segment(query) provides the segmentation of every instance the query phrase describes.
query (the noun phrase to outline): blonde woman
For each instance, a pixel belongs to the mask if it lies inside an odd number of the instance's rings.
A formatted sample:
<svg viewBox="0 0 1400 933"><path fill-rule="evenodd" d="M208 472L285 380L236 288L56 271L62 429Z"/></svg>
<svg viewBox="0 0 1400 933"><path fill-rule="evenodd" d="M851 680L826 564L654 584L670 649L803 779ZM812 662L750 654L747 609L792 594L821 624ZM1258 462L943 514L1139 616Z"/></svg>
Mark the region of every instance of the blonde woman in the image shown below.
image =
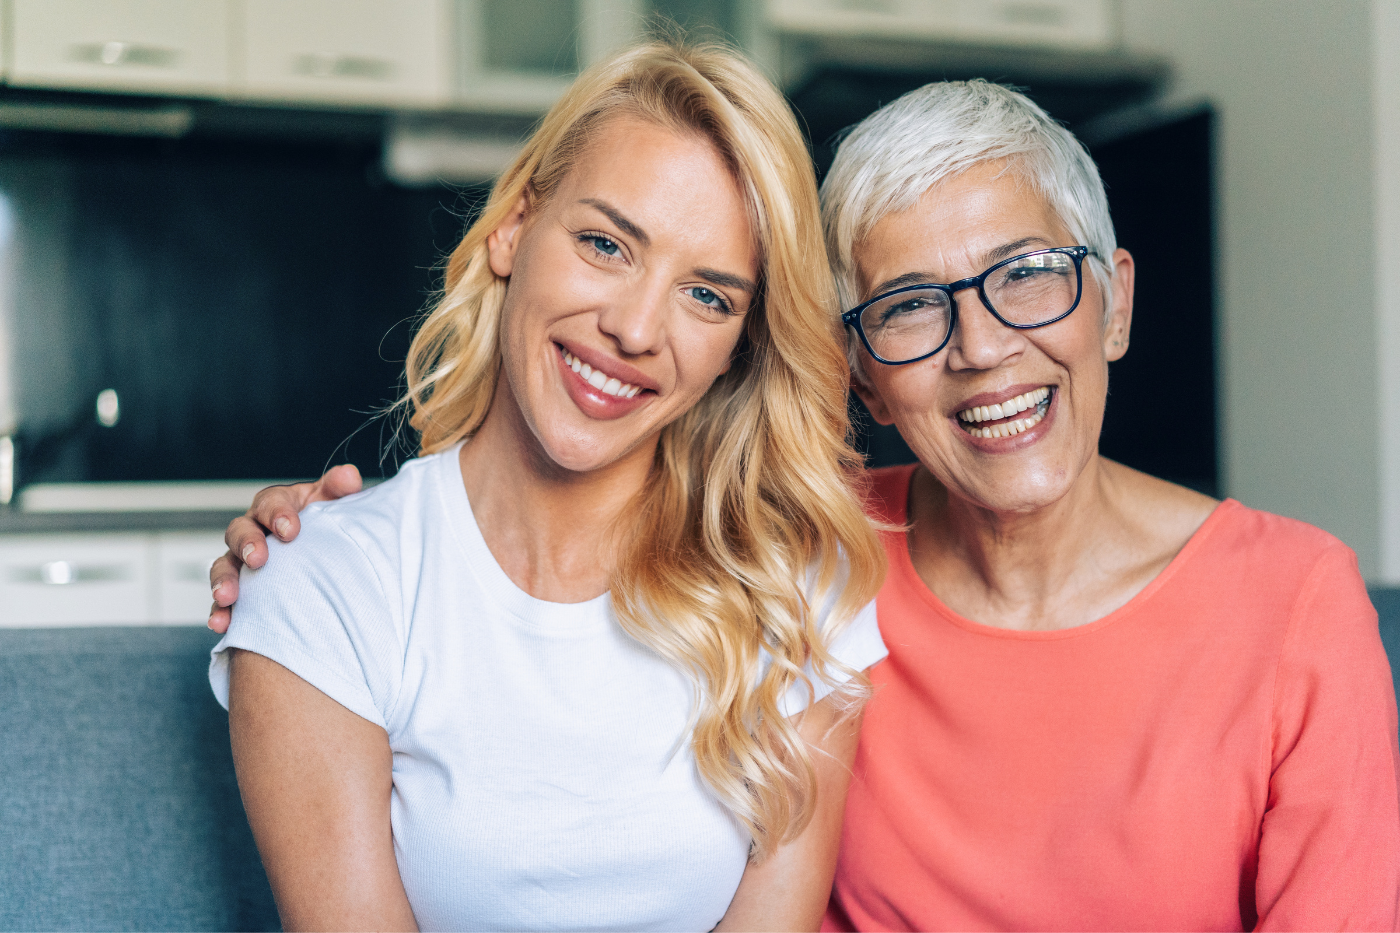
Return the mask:
<svg viewBox="0 0 1400 933"><path fill-rule="evenodd" d="M866 668L884 656L872 609L883 566L879 546L847 482L853 459L844 439L847 370L837 336L810 161L785 101L752 67L725 50L650 44L623 52L585 73L540 125L450 259L444 294L415 337L408 364L408 405L423 455L376 489L307 510L295 545L274 542L262 569L244 572L236 613L210 667L216 693L227 702L241 792L286 928L614 929L816 928L828 898ZM262 544L247 526L230 534L234 547Z"/></svg>

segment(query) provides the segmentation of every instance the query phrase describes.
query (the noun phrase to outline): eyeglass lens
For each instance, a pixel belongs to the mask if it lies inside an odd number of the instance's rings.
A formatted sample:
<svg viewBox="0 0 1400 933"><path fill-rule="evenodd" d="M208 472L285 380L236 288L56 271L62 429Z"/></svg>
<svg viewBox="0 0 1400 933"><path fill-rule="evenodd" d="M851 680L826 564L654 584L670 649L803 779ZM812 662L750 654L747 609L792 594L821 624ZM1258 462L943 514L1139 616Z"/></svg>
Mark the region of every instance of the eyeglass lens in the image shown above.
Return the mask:
<svg viewBox="0 0 1400 933"><path fill-rule="evenodd" d="M983 290L989 303L1007 324L1034 325L1050 321L1065 314L1073 307L1079 291L1078 269L1073 257L1065 253L1049 252L1023 256L995 269L984 279ZM872 348L881 358L894 362L916 359L931 352L945 341L951 328L952 309L948 293L931 287L899 292L871 304L861 313L861 325Z"/></svg>

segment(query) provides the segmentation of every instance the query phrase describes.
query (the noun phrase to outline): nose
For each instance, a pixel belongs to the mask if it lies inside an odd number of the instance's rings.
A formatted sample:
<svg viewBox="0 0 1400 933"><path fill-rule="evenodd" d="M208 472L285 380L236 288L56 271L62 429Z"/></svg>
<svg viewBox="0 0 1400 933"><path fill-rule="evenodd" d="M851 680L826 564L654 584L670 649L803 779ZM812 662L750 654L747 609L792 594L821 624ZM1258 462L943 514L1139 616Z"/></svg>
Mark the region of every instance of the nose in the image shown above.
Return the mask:
<svg viewBox="0 0 1400 933"><path fill-rule="evenodd" d="M990 370L1004 364L1020 353L1024 345L1024 337L1016 330L1001 323L983 304L975 287L970 286L952 296L957 308L956 323L948 345L947 366L953 370Z"/></svg>
<svg viewBox="0 0 1400 933"><path fill-rule="evenodd" d="M599 329L613 340L622 354L629 355L642 355L658 351L664 342L668 312L668 288L665 282L648 283L644 281L630 283L630 287L619 290L599 313L598 320Z"/></svg>

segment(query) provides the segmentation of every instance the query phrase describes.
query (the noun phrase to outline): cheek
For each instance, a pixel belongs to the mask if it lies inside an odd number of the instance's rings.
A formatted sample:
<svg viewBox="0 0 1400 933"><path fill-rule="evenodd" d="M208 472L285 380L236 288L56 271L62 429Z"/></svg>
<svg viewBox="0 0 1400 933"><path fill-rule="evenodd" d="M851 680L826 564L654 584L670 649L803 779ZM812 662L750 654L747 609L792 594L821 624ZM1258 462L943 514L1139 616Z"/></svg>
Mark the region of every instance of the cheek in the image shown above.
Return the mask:
<svg viewBox="0 0 1400 933"><path fill-rule="evenodd" d="M676 363L679 387L689 396L700 397L716 379L727 371L743 334L743 322L739 321L717 324L692 321L681 328L682 332L675 344Z"/></svg>

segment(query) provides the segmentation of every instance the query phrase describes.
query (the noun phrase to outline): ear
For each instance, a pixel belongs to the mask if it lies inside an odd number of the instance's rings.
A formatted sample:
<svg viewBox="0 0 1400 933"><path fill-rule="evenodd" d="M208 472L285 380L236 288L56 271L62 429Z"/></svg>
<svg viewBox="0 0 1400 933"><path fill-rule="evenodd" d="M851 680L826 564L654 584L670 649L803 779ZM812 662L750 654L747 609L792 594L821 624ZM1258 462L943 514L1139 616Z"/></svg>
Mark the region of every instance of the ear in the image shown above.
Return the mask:
<svg viewBox="0 0 1400 933"><path fill-rule="evenodd" d="M491 269L498 277L509 278L513 269L518 244L519 234L528 212L530 199L528 190L521 194L505 219L487 238L488 259Z"/></svg>
<svg viewBox="0 0 1400 933"><path fill-rule="evenodd" d="M851 378L851 389L863 403L876 422L884 426L892 425L894 421L884 400L878 389L873 386L870 382L857 372L853 372Z"/></svg>
<svg viewBox="0 0 1400 933"><path fill-rule="evenodd" d="M1135 266L1133 258L1128 251L1120 248L1114 251L1112 259L1112 306L1104 332L1103 345L1106 359L1111 362L1121 359L1127 353L1132 318L1135 278Z"/></svg>

